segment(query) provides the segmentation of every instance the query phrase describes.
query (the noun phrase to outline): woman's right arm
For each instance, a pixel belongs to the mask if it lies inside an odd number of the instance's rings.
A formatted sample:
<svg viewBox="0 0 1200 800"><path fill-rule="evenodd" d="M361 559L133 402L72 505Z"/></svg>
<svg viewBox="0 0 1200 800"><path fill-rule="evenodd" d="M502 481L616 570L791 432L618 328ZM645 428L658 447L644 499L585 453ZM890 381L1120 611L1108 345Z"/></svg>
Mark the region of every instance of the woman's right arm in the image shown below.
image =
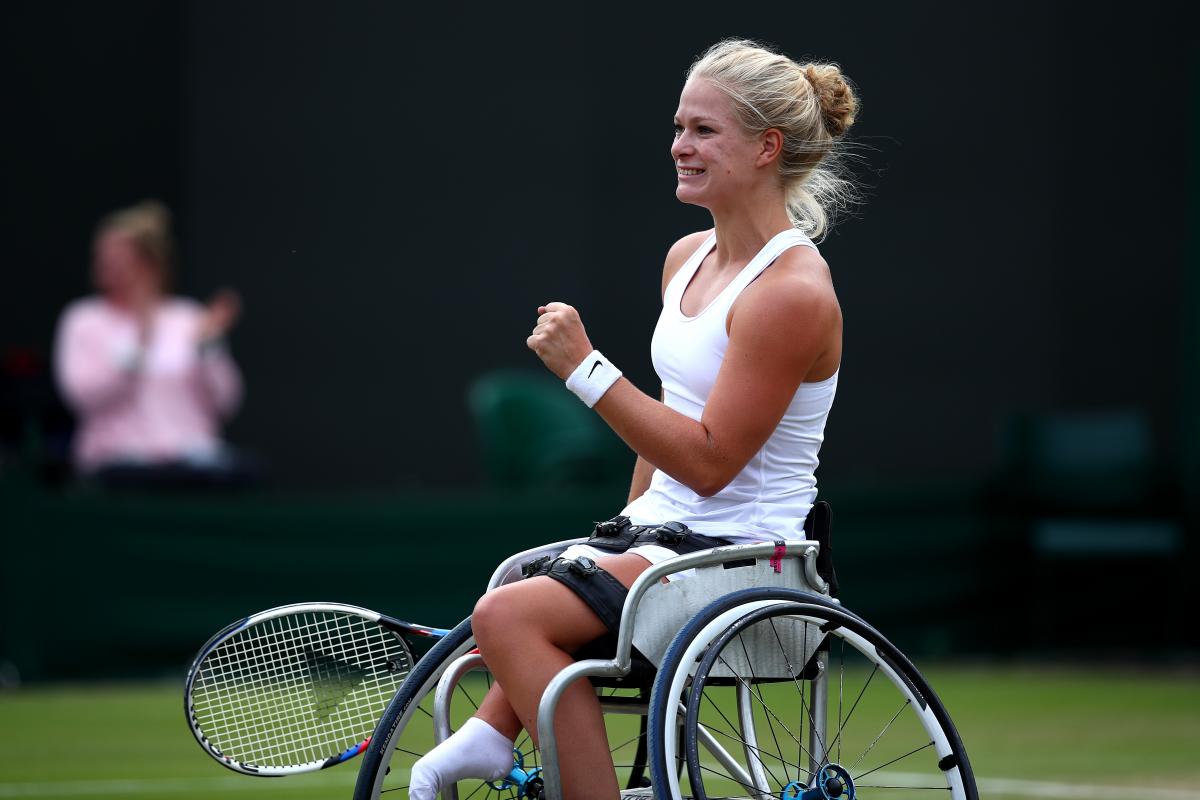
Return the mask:
<svg viewBox="0 0 1200 800"><path fill-rule="evenodd" d="M59 324L55 342L55 369L58 385L68 405L78 412L87 413L99 410L125 397L133 388L139 368L139 354L135 349L123 355L115 352L111 334L100 319L89 313L87 307L73 306L64 312Z"/></svg>

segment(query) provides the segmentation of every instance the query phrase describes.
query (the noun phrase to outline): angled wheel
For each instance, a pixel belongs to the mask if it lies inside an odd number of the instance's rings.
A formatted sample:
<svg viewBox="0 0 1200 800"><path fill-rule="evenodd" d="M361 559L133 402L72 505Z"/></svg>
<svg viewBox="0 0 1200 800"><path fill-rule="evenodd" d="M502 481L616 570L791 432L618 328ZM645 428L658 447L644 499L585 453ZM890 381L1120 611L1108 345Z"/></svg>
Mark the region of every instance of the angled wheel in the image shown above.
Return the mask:
<svg viewBox="0 0 1200 800"><path fill-rule="evenodd" d="M709 798L887 797L892 798L947 797L974 800L978 797L967 755L951 719L932 689L908 659L863 619L819 597L794 590L763 588L733 593L712 603L680 632L666 654L654 688L650 724L650 759L655 787L668 787L658 796ZM662 732L683 728L680 746ZM673 765L686 763L686 777L675 781Z"/></svg>
<svg viewBox="0 0 1200 800"><path fill-rule="evenodd" d="M407 798L408 775L414 760L434 746L435 738L433 724L433 694L440 678L450 664L475 647L469 618L458 625L421 658L386 709L377 725L369 747L363 754L354 793L355 800L366 800L370 798ZM468 685L463 687L466 692L473 688ZM472 695L471 700L478 702L479 698ZM463 701L469 703L464 694Z"/></svg>
<svg viewBox="0 0 1200 800"><path fill-rule="evenodd" d="M477 656L471 653L475 646L468 619L459 625L420 660L385 711L361 763L354 794L355 800L406 800L409 774L413 763L439 740L438 729L442 725L442 735L449 735L472 715L491 685L491 676ZM648 691L608 688L599 690L602 707L610 714L605 718L620 784L631 789L645 784L647 754L645 717L635 712L646 710ZM502 781L464 781L442 792L442 800L466 800L511 799L537 796L537 778L541 765L539 752L525 731L515 743L514 765L526 776Z"/></svg>

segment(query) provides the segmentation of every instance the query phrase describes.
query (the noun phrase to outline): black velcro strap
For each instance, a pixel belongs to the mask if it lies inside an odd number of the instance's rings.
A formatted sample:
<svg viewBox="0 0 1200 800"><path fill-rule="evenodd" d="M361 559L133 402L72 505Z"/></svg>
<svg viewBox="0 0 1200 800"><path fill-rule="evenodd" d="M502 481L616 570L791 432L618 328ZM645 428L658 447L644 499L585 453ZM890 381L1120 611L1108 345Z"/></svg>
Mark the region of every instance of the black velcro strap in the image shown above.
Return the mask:
<svg viewBox="0 0 1200 800"><path fill-rule="evenodd" d="M597 616L612 633L618 633L622 610L628 591L615 577L585 556L578 559L557 558L544 574L571 589Z"/></svg>
<svg viewBox="0 0 1200 800"><path fill-rule="evenodd" d="M651 544L666 547L680 556L729 544L730 540L696 533L681 523L672 521L651 529L644 529L635 539L634 546Z"/></svg>

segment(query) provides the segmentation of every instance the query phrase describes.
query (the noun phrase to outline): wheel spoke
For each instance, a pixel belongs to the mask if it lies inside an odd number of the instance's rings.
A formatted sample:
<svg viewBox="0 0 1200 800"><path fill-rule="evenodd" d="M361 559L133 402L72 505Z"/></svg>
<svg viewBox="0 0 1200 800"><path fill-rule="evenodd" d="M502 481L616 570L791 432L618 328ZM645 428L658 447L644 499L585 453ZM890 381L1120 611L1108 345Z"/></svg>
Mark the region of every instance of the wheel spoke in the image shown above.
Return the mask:
<svg viewBox="0 0 1200 800"><path fill-rule="evenodd" d="M762 697L760 693L756 692L752 685L748 685L752 695L757 699L759 703L767 714L774 717L775 719L790 737L803 748L802 740L790 731L786 723L773 712ZM733 672L737 681L745 683L745 679L737 675L737 674L724 658L718 655L717 659Z"/></svg>
<svg viewBox="0 0 1200 800"><path fill-rule="evenodd" d="M753 661L745 644L743 636L739 633L737 637L751 674L751 683L747 684L747 688L754 686L756 675L753 665ZM775 733L774 726L771 720L771 715L767 714L766 719L772 739L775 743L776 751L778 752L780 762L784 761L781 747ZM769 774L772 781L779 785L786 785L786 781L780 783L778 779L769 769L759 755L758 761ZM753 748L757 755L761 750L755 745ZM751 709L751 724L753 724L752 713ZM745 679L741 679L743 683Z"/></svg>
<svg viewBox="0 0 1200 800"><path fill-rule="evenodd" d="M871 774L911 756L932 746L935 744L931 741L926 744L912 750L872 769L852 778L856 783L861 778Z"/></svg>
<svg viewBox="0 0 1200 800"><path fill-rule="evenodd" d="M904 702L884 727L869 745L847 769L849 771L857 767L888 731L892 725L904 710L911 705L911 701L906 697ZM840 748L841 746L839 742L839 764L840 762Z"/></svg>
<svg viewBox="0 0 1200 800"><path fill-rule="evenodd" d="M403 753L420 758L423 754L397 746L394 749L394 751Z"/></svg>
<svg viewBox="0 0 1200 800"><path fill-rule="evenodd" d="M766 753L737 736L720 730L709 725L700 724L711 733L719 735L736 742L745 747L749 747L758 753ZM772 755L771 757L777 759L784 767L796 767L800 765L789 762L781 757ZM787 783L778 783L782 787Z"/></svg>
<svg viewBox="0 0 1200 800"><path fill-rule="evenodd" d="M803 688L796 677L799 673L788 656L778 632L774 625L774 619L769 619L777 644L784 656L786 666L801 700L802 713L806 715L811 729L817 733L817 746L824 749L821 732L817 728L813 710L805 701ZM806 782L813 777L806 767ZM807 642L807 620L805 620L805 642ZM810 759L812 754L808 753Z"/></svg>
<svg viewBox="0 0 1200 800"><path fill-rule="evenodd" d="M700 763L700 769L704 771L710 772L741 786L749 790L755 794L760 794L759 789L751 785L745 783L732 776ZM713 797L709 800L715 800Z"/></svg>
<svg viewBox="0 0 1200 800"><path fill-rule="evenodd" d="M820 761L824 763L829 754L832 744L840 740L842 734L862 699L875 676L879 670L878 664L875 664L871 672L850 709L847 713L844 722L839 722L839 728L833 740L824 748Z"/></svg>
<svg viewBox="0 0 1200 800"><path fill-rule="evenodd" d="M477 794L483 788L489 785L486 783L480 783L477 787L468 794L465 800L469 800Z"/></svg>
<svg viewBox="0 0 1200 800"><path fill-rule="evenodd" d="M637 741L642 738L642 734L638 732L638 734L610 748L610 754L615 753L619 750Z"/></svg>
<svg viewBox="0 0 1200 800"><path fill-rule="evenodd" d="M474 700L472 696L468 690L460 683L456 687L456 689L462 692L462 693L476 710L480 709L478 705Z"/></svg>

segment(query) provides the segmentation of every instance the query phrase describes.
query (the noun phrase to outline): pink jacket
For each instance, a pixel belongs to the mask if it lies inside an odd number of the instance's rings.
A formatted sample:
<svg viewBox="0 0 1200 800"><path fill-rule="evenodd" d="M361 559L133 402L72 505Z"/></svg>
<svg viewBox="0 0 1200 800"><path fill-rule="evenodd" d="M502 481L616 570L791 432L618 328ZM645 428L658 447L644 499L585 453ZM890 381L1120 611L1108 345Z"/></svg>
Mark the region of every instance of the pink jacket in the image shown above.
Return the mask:
<svg viewBox="0 0 1200 800"><path fill-rule="evenodd" d="M86 471L115 462L140 463L209 458L220 449L219 420L230 416L237 409L242 393L241 375L230 356L222 348L199 349L196 336L204 308L190 299L168 298L157 308L145 352L139 354L137 323L131 315L101 298L85 298L70 304L59 319L55 345L55 369L60 391L79 419L73 451L77 467Z"/></svg>

